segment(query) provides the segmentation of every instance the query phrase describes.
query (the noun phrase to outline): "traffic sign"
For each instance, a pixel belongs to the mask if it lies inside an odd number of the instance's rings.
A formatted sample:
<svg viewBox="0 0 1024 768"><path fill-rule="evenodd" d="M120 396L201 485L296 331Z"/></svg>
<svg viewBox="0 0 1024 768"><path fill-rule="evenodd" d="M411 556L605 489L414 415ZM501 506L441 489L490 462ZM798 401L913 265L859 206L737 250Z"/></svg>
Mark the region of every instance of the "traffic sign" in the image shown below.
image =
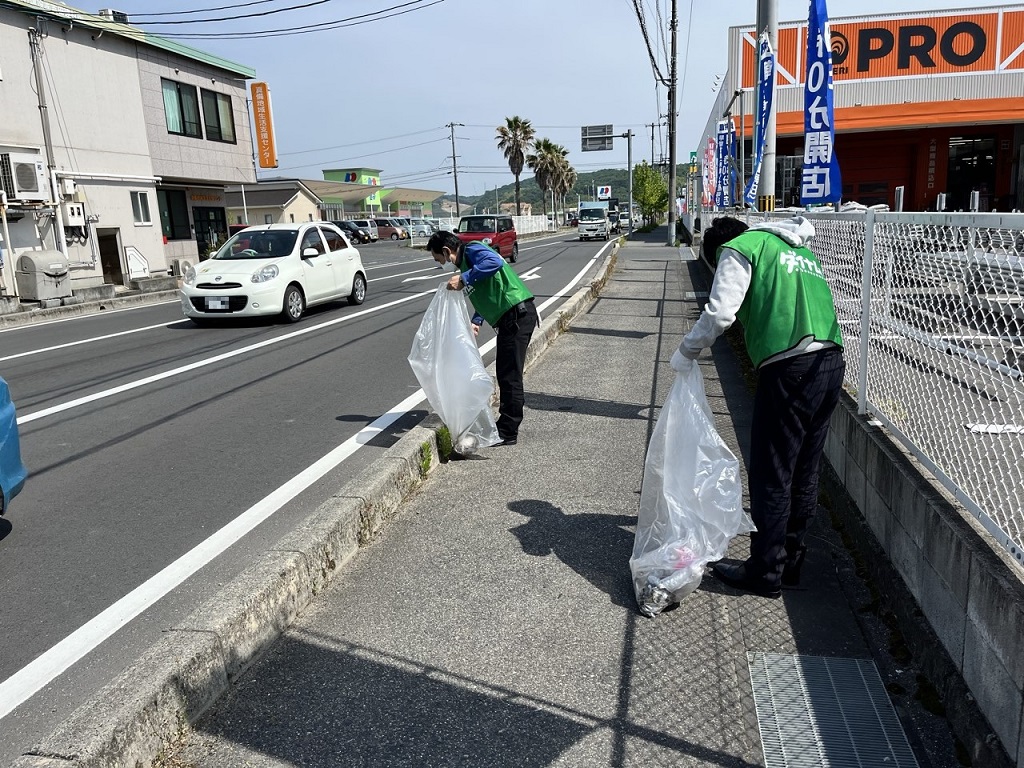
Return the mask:
<svg viewBox="0 0 1024 768"><path fill-rule="evenodd" d="M607 125L585 126L581 128L582 151L601 151L613 149L613 126L609 124Z"/></svg>

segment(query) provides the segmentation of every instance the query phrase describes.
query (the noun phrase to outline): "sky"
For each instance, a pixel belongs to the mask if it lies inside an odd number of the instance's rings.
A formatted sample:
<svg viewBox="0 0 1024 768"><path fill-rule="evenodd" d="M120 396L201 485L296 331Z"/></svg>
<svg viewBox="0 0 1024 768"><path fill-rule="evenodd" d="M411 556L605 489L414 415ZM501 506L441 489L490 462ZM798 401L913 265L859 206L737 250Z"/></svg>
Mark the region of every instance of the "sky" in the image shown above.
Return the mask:
<svg viewBox="0 0 1024 768"><path fill-rule="evenodd" d="M322 178L322 169L364 167L380 169L381 184L453 192L451 123L462 123L454 128L459 195L477 196L514 180L495 142L495 128L514 114L531 121L537 133L569 149L569 160L579 173L627 166L627 140L616 137L612 151L581 152L581 126L611 124L616 135L633 130L633 163L652 160L652 123L654 158L667 155L666 88L657 84L632 0L141 0L103 0L104 6L127 12L134 25L158 34L220 34L296 28L368 14L368 23L285 36L185 39L181 42L253 68L272 91L279 168L259 171L259 177ZM755 23L757 0L676 0L679 18L677 156L684 159L697 146L716 96L716 81L726 70L728 27ZM995 4L979 0L829 0L830 19L894 12L982 8ZM670 0L638 0L661 73L668 78ZM807 19L808 0L777 0L779 22ZM299 5L309 6L252 19L243 16ZM68 4L93 13L100 9L71 0ZM249 4L200 14L181 12ZM199 23L193 20L226 16L228 21ZM191 23L161 26L151 22L185 20Z"/></svg>

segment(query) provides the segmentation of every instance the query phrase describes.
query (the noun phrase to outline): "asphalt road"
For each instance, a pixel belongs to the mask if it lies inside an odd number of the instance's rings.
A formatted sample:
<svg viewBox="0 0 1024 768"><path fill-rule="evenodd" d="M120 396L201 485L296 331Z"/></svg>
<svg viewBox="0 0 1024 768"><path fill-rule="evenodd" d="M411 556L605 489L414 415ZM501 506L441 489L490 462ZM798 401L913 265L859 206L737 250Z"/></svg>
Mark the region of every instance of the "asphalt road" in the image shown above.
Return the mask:
<svg viewBox="0 0 1024 768"><path fill-rule="evenodd" d="M163 629L182 619L248 564L252 553L265 549L314 511L322 501L426 415L426 402L406 402L381 430L364 430L419 389L406 359L419 320L443 274L425 253L386 242L360 248L370 283L366 303L357 308L340 303L314 309L295 326L269 320L236 322L201 328L182 318L178 301L0 331L0 374L8 381L18 410L23 456L32 476L0 525L0 715L0 764L7 764L152 643ZM517 271L526 277L544 316L593 274L603 243L580 243L566 236L522 242ZM493 334L485 327L478 340L484 347Z"/></svg>

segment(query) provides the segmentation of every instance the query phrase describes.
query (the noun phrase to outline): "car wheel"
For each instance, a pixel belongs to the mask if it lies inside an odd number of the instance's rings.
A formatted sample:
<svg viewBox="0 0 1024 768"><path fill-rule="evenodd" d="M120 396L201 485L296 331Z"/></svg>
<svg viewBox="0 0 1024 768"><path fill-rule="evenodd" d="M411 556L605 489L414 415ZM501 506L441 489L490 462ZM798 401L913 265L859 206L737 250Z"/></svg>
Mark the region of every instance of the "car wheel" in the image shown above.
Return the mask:
<svg viewBox="0 0 1024 768"><path fill-rule="evenodd" d="M296 285L292 284L287 287L284 295L282 315L285 320L290 323L295 323L302 317L305 307L305 301L302 292Z"/></svg>
<svg viewBox="0 0 1024 768"><path fill-rule="evenodd" d="M517 242L513 244L510 260L513 264L517 261L519 249L518 243Z"/></svg>
<svg viewBox="0 0 1024 768"><path fill-rule="evenodd" d="M352 291L347 299L350 305L359 305L363 303L365 299L367 285L364 276L358 272L354 277Z"/></svg>
<svg viewBox="0 0 1024 768"><path fill-rule="evenodd" d="M399 240L399 235L396 233L392 233L390 237L392 239L391 240L395 241Z"/></svg>

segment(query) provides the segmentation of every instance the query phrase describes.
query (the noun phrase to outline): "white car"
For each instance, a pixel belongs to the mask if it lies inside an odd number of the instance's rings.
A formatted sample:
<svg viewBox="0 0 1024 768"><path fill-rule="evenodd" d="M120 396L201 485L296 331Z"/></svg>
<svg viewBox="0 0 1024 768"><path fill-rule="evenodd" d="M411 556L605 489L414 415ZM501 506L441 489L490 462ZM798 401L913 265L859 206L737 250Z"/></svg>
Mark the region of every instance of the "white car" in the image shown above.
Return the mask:
<svg viewBox="0 0 1024 768"><path fill-rule="evenodd" d="M426 219L410 219L407 229L411 237L429 238L436 230Z"/></svg>
<svg viewBox="0 0 1024 768"><path fill-rule="evenodd" d="M181 290L181 302L184 315L198 324L212 318L280 315L289 322L298 322L307 307L344 298L356 305L364 303L367 281L359 252L336 226L325 221L294 224L273 224L248 228L233 235L212 257L187 270Z"/></svg>

